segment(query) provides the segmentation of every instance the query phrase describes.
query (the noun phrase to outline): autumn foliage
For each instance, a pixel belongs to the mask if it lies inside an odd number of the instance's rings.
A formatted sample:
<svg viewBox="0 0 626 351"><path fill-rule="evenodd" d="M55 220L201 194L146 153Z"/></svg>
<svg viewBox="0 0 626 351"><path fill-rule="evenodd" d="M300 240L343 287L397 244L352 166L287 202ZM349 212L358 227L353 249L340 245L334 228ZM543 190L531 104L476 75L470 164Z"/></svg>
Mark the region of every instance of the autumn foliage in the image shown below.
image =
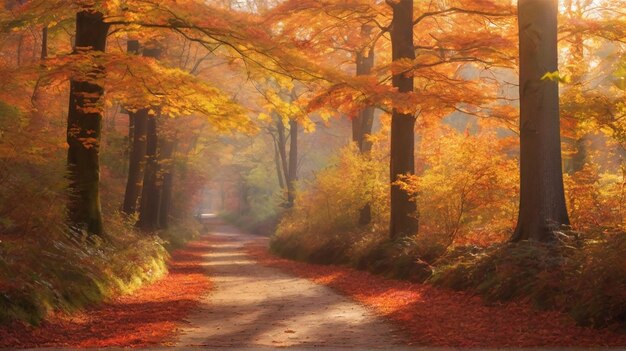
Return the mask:
<svg viewBox="0 0 626 351"><path fill-rule="evenodd" d="M71 346L150 345L167 336L194 303L168 301L165 293L178 283L186 287L181 296L193 301L209 286L192 251L207 249L204 241L177 255L167 276L167 252L198 236L201 226L192 217L211 212L259 233L271 235L271 251L284 257L326 264L340 264L414 282L391 281L345 268L309 266L270 258L257 249L252 250L262 261L330 285L397 321L420 343L439 346L612 346L624 341L620 336L577 328L559 312L532 312L528 305L570 313L578 323L604 327L625 322L624 246L626 215L626 69L624 0L462 0L428 1L394 0L218 0L0 0L0 323L45 323L42 332L59 347L58 325L78 333ZM45 317L59 312L70 313L89 307L102 319L115 318L100 335L86 336L84 326ZM150 323L121 311L130 304L142 314L164 308L163 319ZM155 334L136 339L117 325L127 316L141 332L154 327ZM483 296L487 302L506 302L496 308L481 305L469 292ZM118 301L100 309L90 306L103 301ZM36 328L17 335L37 338ZM469 291L454 293L427 284ZM465 324L473 328L471 335L460 332ZM142 305L151 298L165 303Z"/></svg>

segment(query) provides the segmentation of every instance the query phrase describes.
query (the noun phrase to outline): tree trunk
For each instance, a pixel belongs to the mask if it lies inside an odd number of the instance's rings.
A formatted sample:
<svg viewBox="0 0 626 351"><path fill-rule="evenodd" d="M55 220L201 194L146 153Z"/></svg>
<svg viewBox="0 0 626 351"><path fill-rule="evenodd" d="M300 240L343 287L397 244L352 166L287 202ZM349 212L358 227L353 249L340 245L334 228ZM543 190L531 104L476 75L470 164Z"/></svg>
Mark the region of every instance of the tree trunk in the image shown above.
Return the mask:
<svg viewBox="0 0 626 351"><path fill-rule="evenodd" d="M274 136L273 134L272 136L274 147L274 158L275 166L277 174L278 182L280 189L284 189L285 185L283 176L283 172L281 166L281 158L279 149L278 144L278 142Z"/></svg>
<svg viewBox="0 0 626 351"><path fill-rule="evenodd" d="M45 24L42 30L42 34L41 53L40 58L43 60L47 58L48 56L48 26L46 25Z"/></svg>
<svg viewBox="0 0 626 351"><path fill-rule="evenodd" d="M140 205L139 227L143 230L149 232L156 230L158 226L160 199L158 180L158 166L157 151L158 149L157 116L149 116L147 123L146 158L146 162Z"/></svg>
<svg viewBox="0 0 626 351"><path fill-rule="evenodd" d="M34 108L29 127L30 130L39 133L43 133L44 129L46 129L48 124L44 115L44 112L46 107L41 95L41 83L42 77L39 77L35 85L31 99L32 104ZM47 58L48 54L48 28L47 25L42 28L42 36L40 60L41 60L41 67L44 67L44 62Z"/></svg>
<svg viewBox="0 0 626 351"><path fill-rule="evenodd" d="M136 112L129 112L129 127L130 131L129 135L132 134L131 149L129 155L129 161L128 174L125 194L123 208L123 212L129 215L135 214L137 210L137 205L139 197L142 191L146 161L147 143L147 132L149 116L147 110L143 109Z"/></svg>
<svg viewBox="0 0 626 351"><path fill-rule="evenodd" d="M70 192L70 198L68 202L68 215L71 227L76 230L87 230L90 234L101 235L103 230L99 191L100 172L99 167L99 151L103 113L103 102L104 88L96 83L71 79L70 84L70 96L67 131L68 155L68 173ZM75 51L84 50L105 51L106 41L109 25L104 22L102 13L86 11L82 11L76 14L76 40ZM94 66L89 78L94 79L104 74L104 68Z"/></svg>
<svg viewBox="0 0 626 351"><path fill-rule="evenodd" d="M160 171L159 169L161 188L160 200L159 219L159 228L164 229L168 228L170 215L173 186L173 173L174 169L173 164L173 157L176 144L175 143L175 138L171 137L161 137L162 144L160 148L159 159L160 157L159 165Z"/></svg>
<svg viewBox="0 0 626 351"><path fill-rule="evenodd" d="M371 133L372 129L375 109L372 107L367 107L361 111L352 121L352 139L356 144L361 154L366 155L371 151L372 143L365 137ZM358 51L356 57L356 76L365 76L370 75L374 64L374 49L372 45L365 53ZM371 211L371 204L367 203L359 212L359 219L358 223L361 225L366 225L370 223L372 218ZM363 25L361 29L362 36L370 38L371 34L371 27L367 25Z"/></svg>
<svg viewBox="0 0 626 351"><path fill-rule="evenodd" d="M152 117L148 112L146 147L146 163L144 173L144 178L140 203L140 208L139 225L140 229L146 232L152 232L159 228L159 224L161 205L161 200L162 180L159 176L159 158L158 154L159 148L158 124L160 112L156 112ZM161 48L157 45L151 47L142 49L144 57L159 58L161 53ZM152 110L156 110L153 106Z"/></svg>
<svg viewBox="0 0 626 351"><path fill-rule="evenodd" d="M295 183L297 180L297 172L298 154L297 147L298 125L296 119L292 119L289 121L290 127L290 146L289 153L288 176L287 180L288 198L288 207L293 207L295 199Z"/></svg>
<svg viewBox="0 0 626 351"><path fill-rule="evenodd" d="M415 234L418 230L417 207L415 200L410 197L408 193L395 184L400 175L414 174L414 130L416 118L413 114L406 114L394 109L392 113L391 130L390 168L391 190L391 204L390 235L392 239ZM415 59L415 54L413 40L413 0L401 0L397 2L389 2L393 9L393 19L391 31L392 51L392 61L404 59ZM413 92L413 77L398 73L392 77L393 85L401 93Z"/></svg>
<svg viewBox="0 0 626 351"><path fill-rule="evenodd" d="M17 67L20 67L22 65L23 57L23 51L24 35L22 34L19 35L17 50L16 51L16 63Z"/></svg>
<svg viewBox="0 0 626 351"><path fill-rule="evenodd" d="M281 116L276 116L277 119L276 124L278 135L277 145L280 157L282 168L283 173L286 185L289 187L290 181L288 159L287 157L286 144L285 127L282 120ZM288 190L288 197L289 195L289 188Z"/></svg>
<svg viewBox="0 0 626 351"><path fill-rule="evenodd" d="M541 78L547 73L558 71L557 32L557 21L558 7L557 0L519 0L518 7L520 62L520 157L521 179L519 218L512 241L528 240L549 241L554 238L554 230L569 223L565 202L562 174L559 111L558 82Z"/></svg>
<svg viewBox="0 0 626 351"><path fill-rule="evenodd" d="M123 206L123 212L129 215L135 214L137 210L137 204L142 190L145 166L146 159L147 137L148 109L141 109L135 112L128 111L129 119L129 137L130 141L129 160L128 174L126 187ZM130 39L127 43L127 50L129 54L138 54L140 49L139 41Z"/></svg>
<svg viewBox="0 0 626 351"><path fill-rule="evenodd" d="M588 156L587 152L589 140L589 135L584 135L576 139L574 143L575 151L571 158L571 166L572 164L571 174L582 170L587 162Z"/></svg>

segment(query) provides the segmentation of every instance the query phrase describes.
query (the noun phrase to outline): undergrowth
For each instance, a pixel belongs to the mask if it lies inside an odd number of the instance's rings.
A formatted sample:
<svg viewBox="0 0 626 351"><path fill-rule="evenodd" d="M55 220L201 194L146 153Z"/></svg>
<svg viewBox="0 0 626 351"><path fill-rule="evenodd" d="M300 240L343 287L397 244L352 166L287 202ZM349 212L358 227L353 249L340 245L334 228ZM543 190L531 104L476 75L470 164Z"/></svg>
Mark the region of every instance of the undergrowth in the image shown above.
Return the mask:
<svg viewBox="0 0 626 351"><path fill-rule="evenodd" d="M119 213L124 191L125 180L124 151L127 145L112 130L106 135L111 137L104 140L102 174L102 206L106 231L103 239L70 232L65 224L65 206L67 198L67 188L64 138L65 120L47 119L42 133L29 127L29 118L18 110L0 102L0 324L16 321L38 324L51 312L58 311L70 313L120 294L127 294L167 273L168 250L180 247L184 242L198 235L198 224L192 219L185 222L173 221L170 229L159 232L159 236L137 232L133 219ZM183 214L176 218L192 218ZM38 145L29 146L36 140ZM190 192L182 192L186 197Z"/></svg>
<svg viewBox="0 0 626 351"><path fill-rule="evenodd" d="M560 243L547 243L526 242L501 244L482 249L475 247L461 247L450 251L439 259L429 280L433 284L460 290L469 290L481 295L489 302L517 299L530 300L536 307L544 309L557 309L570 313L579 324L601 327L613 324L626 324L626 233L612 233L580 239L576 245L564 245Z"/></svg>
<svg viewBox="0 0 626 351"><path fill-rule="evenodd" d="M274 253L287 258L321 264L341 264L393 278L427 283L448 288L473 292L483 297L487 303L515 300L529 301L539 309L552 309L568 313L581 325L599 327L615 325L623 328L626 324L626 233L618 233L595 235L577 239L575 244L523 242L515 243L500 243L485 247L472 245L451 247L447 249L420 238L406 238L396 241L387 240L387 232L338 232L332 235L317 235L310 233L306 237L292 233L288 235L280 231L271 239L271 248Z"/></svg>
<svg viewBox="0 0 626 351"><path fill-rule="evenodd" d="M606 230L615 227L615 217L623 218L609 209L622 208L623 197L617 190L623 179L612 183L588 181L588 172L577 173L570 179L572 184L582 184L579 177L595 186L587 186L588 198L597 200L597 209L607 204L606 212L612 213L611 221L604 221L599 212L588 206L578 206L574 212L577 223L589 223L581 227L583 234L568 229L558 233L561 241L554 244L525 242L511 243L505 242L515 221L510 194L512 168L509 161L490 157L489 148L478 148L470 137L458 137L452 145L434 151L456 154L461 149L469 149L465 157L449 157L434 152L429 162L436 165L426 169L419 177L406 178L404 187L417 197L419 205L420 233L392 241L387 230L389 211L386 197L389 189L385 181L385 169L358 155L350 148L344 150L335 165L320 172L297 196L295 207L285 213L270 241L271 250L280 256L296 260L322 264L341 264L383 275L387 277L428 283L458 290L470 291L484 297L487 302L514 300L525 300L542 309L554 309L570 313L579 324L599 327L626 324L626 232ZM372 206L373 220L367 227L358 225L358 212L367 202ZM493 177L482 170L502 167L503 176ZM459 195L467 184L480 185L479 192L472 188ZM602 229L590 223L605 223L610 224Z"/></svg>
<svg viewBox="0 0 626 351"><path fill-rule="evenodd" d="M0 324L16 320L37 324L50 312L55 311L72 312L115 295L129 293L144 284L160 277L167 271L166 264L168 254L163 245L163 241L155 236L147 236L134 233L132 228L119 218L108 221L108 241L94 241L85 236L69 235L61 228L53 228L44 235L38 236L3 236L0 246Z"/></svg>

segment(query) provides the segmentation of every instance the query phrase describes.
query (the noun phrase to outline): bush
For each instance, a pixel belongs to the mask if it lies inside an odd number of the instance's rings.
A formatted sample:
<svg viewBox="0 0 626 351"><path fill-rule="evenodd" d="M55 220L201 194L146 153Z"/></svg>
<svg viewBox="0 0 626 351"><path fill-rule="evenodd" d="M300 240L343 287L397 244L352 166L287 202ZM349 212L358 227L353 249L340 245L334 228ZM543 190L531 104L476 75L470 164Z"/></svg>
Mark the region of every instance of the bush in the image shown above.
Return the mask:
<svg viewBox="0 0 626 351"><path fill-rule="evenodd" d="M506 156L504 152L493 152L503 149L502 141L492 134L466 135L450 130L445 130L433 137L428 137L423 142L421 156L425 171L418 175L406 177L400 182L401 186L418 200L421 242L445 248L453 244L474 244L485 245L490 243L503 241L509 237L516 220L519 188L517 161Z"/></svg>
<svg viewBox="0 0 626 351"><path fill-rule="evenodd" d="M334 165L317 173L314 180L300 186L294 207L284 214L271 241L271 246L274 251L286 257L325 263L349 262L362 254L355 251L354 243L361 241L365 232L379 233L386 225L388 214L386 174L387 170L383 163L376 161L377 154L367 157L360 155L353 145L342 150ZM358 225L359 212L366 204L370 204L372 213L372 222L365 228Z"/></svg>
<svg viewBox="0 0 626 351"><path fill-rule="evenodd" d="M547 244L527 241L516 243L499 244L483 249L475 247L460 247L450 251L437 261L434 273L428 282L438 285L460 290L469 290L481 295L489 302L508 300L519 298L532 301L537 307L568 311L579 324L600 327L616 323L626 323L626 255L626 233L607 235L602 239L584 239L578 247L556 243ZM578 234L570 233L572 237Z"/></svg>

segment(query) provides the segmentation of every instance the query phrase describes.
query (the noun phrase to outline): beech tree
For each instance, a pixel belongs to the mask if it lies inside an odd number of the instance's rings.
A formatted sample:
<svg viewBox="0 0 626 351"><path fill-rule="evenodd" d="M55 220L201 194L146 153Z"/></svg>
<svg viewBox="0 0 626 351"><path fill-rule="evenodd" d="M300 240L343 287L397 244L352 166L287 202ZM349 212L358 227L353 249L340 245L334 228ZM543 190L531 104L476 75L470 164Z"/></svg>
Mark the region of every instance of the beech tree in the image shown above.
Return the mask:
<svg viewBox="0 0 626 351"><path fill-rule="evenodd" d="M519 218L512 241L526 240L547 241L554 239L554 233L560 226L569 224L568 214L566 209L563 182L561 153L558 84L557 79L547 79L546 74L558 72L557 24L558 6L557 0L520 0L518 4L519 38L519 55L520 75L519 79L520 103L520 195Z"/></svg>
<svg viewBox="0 0 626 351"><path fill-rule="evenodd" d="M157 124L158 118L155 116L150 116L147 121L146 148L146 161L140 205L140 215L138 224L141 229L147 231L154 231L158 226L160 202L159 197L158 170L158 139Z"/></svg>
<svg viewBox="0 0 626 351"><path fill-rule="evenodd" d="M104 74L104 68L94 63L92 68L85 79L71 79L70 84L70 96L67 129L68 157L68 176L70 183L70 198L68 202L68 215L72 226L76 230L87 230L90 234L101 235L103 230L99 188L100 173L99 164L99 152L103 111L103 103L104 87L96 81ZM82 52L105 52L106 43L109 26L104 20L103 14L87 7L76 14L76 24L75 53Z"/></svg>
<svg viewBox="0 0 626 351"><path fill-rule="evenodd" d="M128 111L129 121L129 161L127 181L123 205L123 211L130 216L136 212L137 202L141 193L142 188L145 163L146 151L147 126L148 110L144 108L137 111ZM138 54L140 49L140 45L138 40L129 40L127 44L129 54Z"/></svg>
<svg viewBox="0 0 626 351"><path fill-rule="evenodd" d="M390 235L393 239L404 236L415 234L418 229L418 220L416 216L417 205L414 199L396 183L400 175L411 175L415 173L414 158L414 149L415 135L414 131L416 118L414 113L405 113L394 107L392 115L391 128L390 169L391 191ZM415 60L415 49L413 41L413 1L409 0L387 1L393 10L393 18L391 27L392 61ZM414 83L413 76L403 72L398 72L393 75L392 81L394 86L400 94L412 92Z"/></svg>
<svg viewBox="0 0 626 351"><path fill-rule="evenodd" d="M372 143L366 137L371 134L374 120L375 106L366 106L352 119L352 138L361 153L367 155L371 151ZM366 24L361 25L361 36L369 39L364 47L357 51L356 55L356 76L367 76L372 74L372 70L374 66L375 54L375 43L371 43L372 35L372 25ZM371 212L371 206L368 202L361 210L359 214L359 224L365 225L371 222L372 213Z"/></svg>
<svg viewBox="0 0 626 351"><path fill-rule="evenodd" d="M146 110L147 119L146 130L146 152L145 156L146 160L140 206L140 215L138 224L140 228L146 231L152 231L157 229L159 221L161 183L159 178L158 153L159 138L158 127L161 112L157 105ZM149 57L158 58L161 54L162 49L158 45L148 48L144 48L144 55Z"/></svg>

